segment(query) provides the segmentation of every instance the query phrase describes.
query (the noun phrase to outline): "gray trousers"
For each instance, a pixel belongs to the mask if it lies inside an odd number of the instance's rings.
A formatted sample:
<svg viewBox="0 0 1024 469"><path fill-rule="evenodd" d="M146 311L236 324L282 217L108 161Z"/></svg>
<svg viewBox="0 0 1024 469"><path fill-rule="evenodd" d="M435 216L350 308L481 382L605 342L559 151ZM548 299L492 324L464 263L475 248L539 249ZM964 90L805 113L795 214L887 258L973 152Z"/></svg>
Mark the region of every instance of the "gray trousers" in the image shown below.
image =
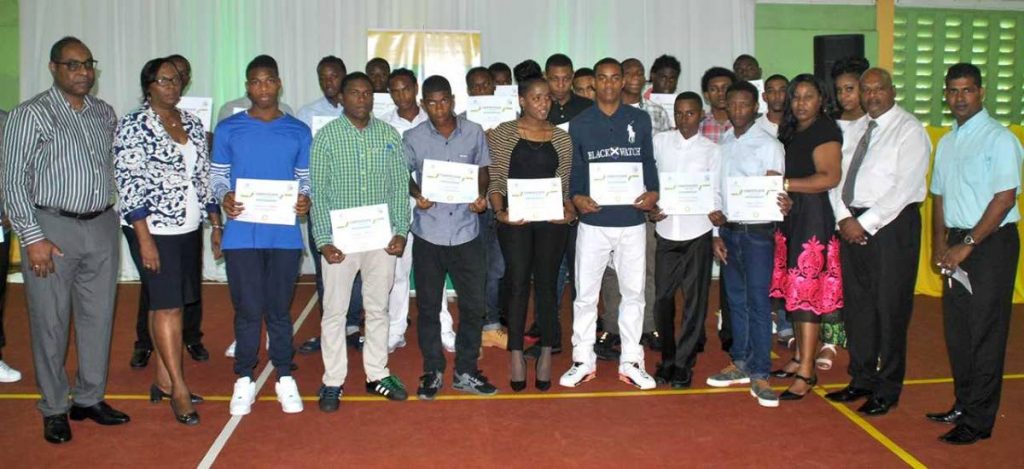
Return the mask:
<svg viewBox="0 0 1024 469"><path fill-rule="evenodd" d="M655 306L655 255L657 244L655 233L655 223L645 222L647 239L646 243L646 265L644 295L645 301L643 328L644 333L656 331L656 324L654 316ZM619 306L622 298L618 285L618 279L615 270L610 267L605 270L601 285L601 297L604 309L601 314L604 330L612 334L619 334L618 324Z"/></svg>
<svg viewBox="0 0 1024 469"><path fill-rule="evenodd" d="M106 385L119 260L119 223L115 211L111 210L91 220L76 220L36 210L36 218L47 238L63 252L63 256L53 256L55 272L43 278L34 275L25 247L21 247L22 267L28 304L35 377L42 397L37 406L45 417L68 412L70 392L76 405L91 406L103 400ZM78 364L74 387L70 388L65 368L72 310L74 314L75 335Z"/></svg>

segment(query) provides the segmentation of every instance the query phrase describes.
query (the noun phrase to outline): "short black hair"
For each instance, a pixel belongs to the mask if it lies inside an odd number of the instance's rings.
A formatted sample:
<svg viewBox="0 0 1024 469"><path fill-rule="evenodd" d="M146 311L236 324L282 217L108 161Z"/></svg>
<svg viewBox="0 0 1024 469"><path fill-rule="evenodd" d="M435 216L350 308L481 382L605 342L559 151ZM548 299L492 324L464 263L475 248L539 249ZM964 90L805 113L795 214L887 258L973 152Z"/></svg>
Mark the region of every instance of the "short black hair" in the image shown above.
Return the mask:
<svg viewBox="0 0 1024 469"><path fill-rule="evenodd" d="M513 75L516 83L526 80L536 75L540 75L541 73L540 65L535 61L531 59L527 59L516 65L513 70Z"/></svg>
<svg viewBox="0 0 1024 469"><path fill-rule="evenodd" d="M365 73L356 71L350 74L346 74L345 78L342 79L341 86L341 91L344 92L348 87L353 82L361 80L366 82L372 89L372 82L369 77Z"/></svg>
<svg viewBox="0 0 1024 469"><path fill-rule="evenodd" d="M682 101L687 101L687 100L695 102L699 108L703 109L703 100L699 94L695 92L691 91L686 91L680 93L676 96L675 103Z"/></svg>
<svg viewBox="0 0 1024 469"><path fill-rule="evenodd" d="M628 65L627 64L627 63L631 64L634 63L642 68L643 68L643 62L636 58L628 58L620 62L623 68Z"/></svg>
<svg viewBox="0 0 1024 469"><path fill-rule="evenodd" d="M246 68L245 75L248 76L253 70L261 68L272 70L275 75L279 75L278 65L275 59L269 55L263 54L256 57L250 61Z"/></svg>
<svg viewBox="0 0 1024 469"><path fill-rule="evenodd" d="M741 80L733 83L727 88L726 97L736 92L746 92L750 94L754 102L757 103L758 101L758 89L752 84L746 81Z"/></svg>
<svg viewBox="0 0 1024 469"><path fill-rule="evenodd" d="M493 82L493 76L492 72L488 69L479 65L478 67L474 67L467 71L465 76L465 80L468 87L469 83L471 77L476 74L480 73L484 73L491 77Z"/></svg>
<svg viewBox="0 0 1024 469"><path fill-rule="evenodd" d="M651 67L650 75L653 75L662 69L666 68L674 71L679 75L681 72L681 63L673 56L663 54L655 59Z"/></svg>
<svg viewBox="0 0 1024 469"><path fill-rule="evenodd" d="M774 80L780 80L784 81L788 86L788 78L781 74L773 74L763 81L765 85Z"/></svg>
<svg viewBox="0 0 1024 469"><path fill-rule="evenodd" d="M982 88L983 86L982 77L980 69L974 65L970 63L961 62L953 65L947 70L944 81L948 85L949 81L962 78L969 78L973 79L977 87Z"/></svg>
<svg viewBox="0 0 1024 469"><path fill-rule="evenodd" d="M617 60L610 57L606 57L596 62L593 68L596 76L596 72L599 67L603 65L612 65L617 66L621 74L623 70L622 64Z"/></svg>
<svg viewBox="0 0 1024 469"><path fill-rule="evenodd" d="M834 63L830 72L830 75L833 81L840 76L846 74L854 74L859 78L866 70L870 68L870 63L865 57L850 56L839 60Z"/></svg>
<svg viewBox="0 0 1024 469"><path fill-rule="evenodd" d="M573 67L573 63L571 59L566 55L561 53L556 53L550 56L549 56L545 63L544 70L546 71L553 67L569 67L571 70Z"/></svg>
<svg viewBox="0 0 1024 469"><path fill-rule="evenodd" d="M752 61L755 65L759 67L760 66L758 60L753 56L749 54L741 54L735 58L733 63L734 65L738 62L742 60L748 60Z"/></svg>
<svg viewBox="0 0 1024 469"><path fill-rule="evenodd" d="M590 68L584 67L575 71L573 79L584 77L594 77L595 75L594 70Z"/></svg>
<svg viewBox="0 0 1024 469"><path fill-rule="evenodd" d="M78 38L71 36L65 36L54 43L50 50L50 62L60 62L62 52L65 47L74 44L79 44L84 46L84 43Z"/></svg>
<svg viewBox="0 0 1024 469"><path fill-rule="evenodd" d="M385 59L381 57L374 57L367 62L365 68L368 69L373 65L381 65L385 67L390 71L390 66L389 62Z"/></svg>
<svg viewBox="0 0 1024 469"><path fill-rule="evenodd" d="M184 56L180 54L173 54L168 56L167 55L166 59L171 60L179 60L183 61L191 66L191 64L189 60Z"/></svg>
<svg viewBox="0 0 1024 469"><path fill-rule="evenodd" d="M165 63L171 63L173 68L173 63L170 58L155 58L146 62L143 67L140 74L140 82L142 93L143 101L148 100L149 96L148 88L157 80L159 70ZM178 73L175 67L175 73Z"/></svg>
<svg viewBox="0 0 1024 469"><path fill-rule="evenodd" d="M422 94L425 98L426 95L438 92L445 92L451 95L452 93L452 89L449 81L444 76L438 75L433 75L424 80L422 87Z"/></svg>
<svg viewBox="0 0 1024 469"><path fill-rule="evenodd" d="M718 66L714 66L705 71L701 79L701 92L707 92L708 90L709 84L712 79L723 77L729 78L732 84L736 82L737 78L734 72L723 67Z"/></svg>
<svg viewBox="0 0 1024 469"><path fill-rule="evenodd" d="M413 84L417 83L416 75L413 71L407 68L399 68L392 71L388 79L389 82L395 78L404 77L410 79Z"/></svg>
<svg viewBox="0 0 1024 469"><path fill-rule="evenodd" d="M495 62L488 67L488 69L493 75L502 72L512 75L512 71L510 67L506 63L502 62Z"/></svg>
<svg viewBox="0 0 1024 469"><path fill-rule="evenodd" d="M343 60L333 55L329 55L322 58L317 64L316 69L318 73L322 66L331 65L339 67L344 74L347 74L347 67Z"/></svg>

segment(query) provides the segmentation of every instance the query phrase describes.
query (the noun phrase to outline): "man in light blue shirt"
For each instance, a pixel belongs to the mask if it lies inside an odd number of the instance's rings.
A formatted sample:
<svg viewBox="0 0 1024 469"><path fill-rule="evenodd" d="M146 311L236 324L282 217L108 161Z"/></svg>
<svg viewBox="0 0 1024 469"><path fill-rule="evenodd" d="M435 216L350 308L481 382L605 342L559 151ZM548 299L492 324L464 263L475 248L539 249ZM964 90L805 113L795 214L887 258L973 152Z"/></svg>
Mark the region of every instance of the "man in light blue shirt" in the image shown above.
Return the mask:
<svg viewBox="0 0 1024 469"><path fill-rule="evenodd" d="M930 420L957 426L938 438L948 444L965 445L990 437L998 411L1020 243L1016 224L1020 217L1016 204L1021 182L1022 148L1015 135L987 114L983 107L984 91L980 70L972 64L960 63L949 68L945 78L945 98L956 121L951 130L938 143L931 185L933 197L933 262L946 277L943 289L943 310L946 344L954 380L955 403L950 411L926 414Z"/></svg>

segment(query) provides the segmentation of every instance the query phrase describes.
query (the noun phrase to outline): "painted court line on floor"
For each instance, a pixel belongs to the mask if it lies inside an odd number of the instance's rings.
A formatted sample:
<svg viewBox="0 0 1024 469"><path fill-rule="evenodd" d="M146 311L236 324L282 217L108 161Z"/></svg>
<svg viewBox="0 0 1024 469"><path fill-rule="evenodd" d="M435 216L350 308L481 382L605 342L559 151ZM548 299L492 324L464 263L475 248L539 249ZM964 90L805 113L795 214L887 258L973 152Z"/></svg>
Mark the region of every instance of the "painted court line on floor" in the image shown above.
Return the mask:
<svg viewBox="0 0 1024 469"><path fill-rule="evenodd" d="M231 416L231 417L211 446L197 467L203 469L207 469L211 467L244 416ZM312 296L293 326L293 336L299 330L318 299L317 293L315 291ZM255 385L257 395L265 384L269 377L273 368L272 363L268 360L263 370L260 374Z"/></svg>
<svg viewBox="0 0 1024 469"><path fill-rule="evenodd" d="M813 389L814 393L873 438L899 458L910 467L917 469L927 467L906 450L901 447L855 412L842 403L833 402L825 398L826 391L821 387L817 387Z"/></svg>

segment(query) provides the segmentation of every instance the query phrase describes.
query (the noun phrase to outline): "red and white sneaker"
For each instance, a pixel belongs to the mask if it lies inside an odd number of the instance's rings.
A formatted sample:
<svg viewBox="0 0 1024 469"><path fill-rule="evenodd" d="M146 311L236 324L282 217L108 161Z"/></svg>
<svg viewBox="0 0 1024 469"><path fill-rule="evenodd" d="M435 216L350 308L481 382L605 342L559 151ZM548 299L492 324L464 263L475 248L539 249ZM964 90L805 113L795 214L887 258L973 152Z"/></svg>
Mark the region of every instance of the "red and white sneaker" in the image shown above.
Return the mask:
<svg viewBox="0 0 1024 469"><path fill-rule="evenodd" d="M593 380L596 376L596 367L592 364L588 365L581 362L574 362L572 367L562 375L559 382L561 386L568 387L576 387L588 381Z"/></svg>
<svg viewBox="0 0 1024 469"><path fill-rule="evenodd" d="M619 380L637 387L642 390L648 390L656 388L656 381L644 369L639 363L635 362L620 363L619 372Z"/></svg>

